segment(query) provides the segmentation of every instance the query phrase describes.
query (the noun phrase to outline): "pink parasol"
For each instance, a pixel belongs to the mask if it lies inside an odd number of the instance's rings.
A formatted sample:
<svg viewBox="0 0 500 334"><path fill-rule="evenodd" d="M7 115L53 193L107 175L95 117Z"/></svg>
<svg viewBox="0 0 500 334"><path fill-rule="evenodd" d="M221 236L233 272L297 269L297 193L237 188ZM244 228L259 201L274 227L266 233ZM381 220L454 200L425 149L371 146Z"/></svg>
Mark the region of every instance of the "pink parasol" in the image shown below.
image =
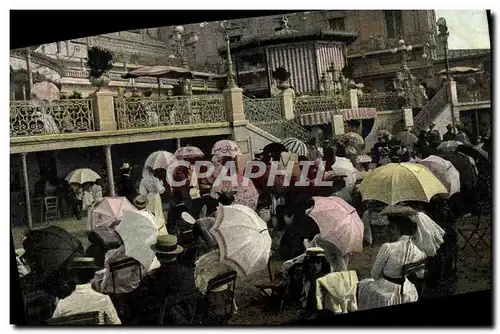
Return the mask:
<svg viewBox="0 0 500 334"><path fill-rule="evenodd" d="M198 148L193 146L184 146L186 147L181 147L174 152L175 157L179 160L188 160L192 159L203 158L204 157L204 153Z"/></svg>
<svg viewBox="0 0 500 334"><path fill-rule="evenodd" d="M220 140L213 145L212 152L213 157L212 162L216 163L220 161L224 157L235 159L237 155L242 155L242 153L236 142L229 140Z"/></svg>
<svg viewBox="0 0 500 334"><path fill-rule="evenodd" d="M87 227L89 230L97 232L102 237L107 244L112 241L116 241L116 236L113 229L118 225L116 222L120 222L123 217L124 211L138 211L125 197L119 197L113 198L109 197L105 197L96 207L92 209L88 216Z"/></svg>
<svg viewBox="0 0 500 334"><path fill-rule="evenodd" d="M220 184L212 186L212 192L214 195L218 192L236 192L235 196L235 200L234 204L239 204L244 205L256 211L259 194L252 181L245 177L238 174L236 176L237 180L236 184L232 184L229 180L220 182ZM216 168L212 176L212 180L216 180L222 168Z"/></svg>
<svg viewBox="0 0 500 334"><path fill-rule="evenodd" d="M343 255L353 252L361 252L363 248L363 238L364 226L362 221L358 215L355 209L342 199L338 197L313 197L315 203L313 208L309 215L313 218L320 228L320 234L324 240L330 242L340 250Z"/></svg>

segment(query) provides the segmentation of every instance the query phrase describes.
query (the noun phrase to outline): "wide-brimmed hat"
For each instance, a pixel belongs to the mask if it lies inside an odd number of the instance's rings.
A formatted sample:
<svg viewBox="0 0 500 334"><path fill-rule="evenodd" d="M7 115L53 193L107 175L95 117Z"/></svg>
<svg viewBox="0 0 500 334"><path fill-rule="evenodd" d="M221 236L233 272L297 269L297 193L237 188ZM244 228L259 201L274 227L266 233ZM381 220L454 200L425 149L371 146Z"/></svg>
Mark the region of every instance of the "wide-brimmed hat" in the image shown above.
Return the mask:
<svg viewBox="0 0 500 334"><path fill-rule="evenodd" d="M141 210L146 208L148 204L148 202L147 198L143 195L140 195L135 198L134 199L133 201L134 207L135 205L137 209Z"/></svg>
<svg viewBox="0 0 500 334"><path fill-rule="evenodd" d="M184 249L182 246L178 245L178 241L176 236L172 235L161 235L160 237L159 235L155 244L151 245L151 248L154 252L159 254L174 255L182 253Z"/></svg>
<svg viewBox="0 0 500 334"><path fill-rule="evenodd" d="M72 269L96 269L98 268L95 263L95 259L92 257L74 257L69 264L69 268Z"/></svg>
<svg viewBox="0 0 500 334"><path fill-rule="evenodd" d="M123 164L120 169L123 170L130 170L130 168L131 168L129 163L123 163Z"/></svg>

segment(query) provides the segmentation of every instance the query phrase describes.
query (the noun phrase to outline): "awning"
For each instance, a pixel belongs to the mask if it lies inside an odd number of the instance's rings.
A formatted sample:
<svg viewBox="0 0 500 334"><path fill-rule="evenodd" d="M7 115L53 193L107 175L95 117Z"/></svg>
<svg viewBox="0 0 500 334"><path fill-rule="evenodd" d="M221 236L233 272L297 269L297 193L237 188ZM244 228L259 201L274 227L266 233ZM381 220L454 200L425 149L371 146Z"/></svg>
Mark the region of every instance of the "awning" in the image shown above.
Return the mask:
<svg viewBox="0 0 500 334"><path fill-rule="evenodd" d="M304 126L310 126L323 124L327 124L332 123L333 115L338 114L344 115L344 120L365 119L369 119L376 118L377 114L376 108L357 108L353 109L343 109L336 111L329 111L310 113L301 115L297 117L300 124Z"/></svg>
<svg viewBox="0 0 500 334"><path fill-rule="evenodd" d="M319 112L304 114L297 117L300 124L304 126L310 126L322 124L327 124L331 123L333 116L336 113L332 111L326 111L324 112Z"/></svg>
<svg viewBox="0 0 500 334"><path fill-rule="evenodd" d="M342 109L341 112L344 116L345 121L346 120L363 119L369 119L376 118L377 114L377 109L375 108L354 108L352 109Z"/></svg>

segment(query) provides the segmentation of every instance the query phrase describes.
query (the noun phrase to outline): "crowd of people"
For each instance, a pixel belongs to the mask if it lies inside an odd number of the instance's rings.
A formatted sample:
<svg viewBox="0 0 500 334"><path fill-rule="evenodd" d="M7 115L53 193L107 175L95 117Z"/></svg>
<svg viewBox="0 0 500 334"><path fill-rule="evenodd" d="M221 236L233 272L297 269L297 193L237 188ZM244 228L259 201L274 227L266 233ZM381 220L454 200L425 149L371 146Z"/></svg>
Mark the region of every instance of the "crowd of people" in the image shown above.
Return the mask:
<svg viewBox="0 0 500 334"><path fill-rule="evenodd" d="M481 146L473 147L459 126L456 133L450 125L443 139L433 126L416 136L407 130L395 135L382 131L376 144L370 148L346 135L316 145L312 142L299 145L270 144L255 154L255 159L269 167L264 174L245 183L245 164L241 163L241 152L235 143L228 149L211 151L216 173L211 177L199 177L194 168L182 166L175 169L173 176L174 181L186 181L183 186L172 186L167 177L168 152L163 153L164 164L158 164L160 154L146 160L139 188L132 181L130 164L122 164L115 194L135 206L135 217L126 212L110 220L106 227L114 238L103 238L95 222L89 224L89 247L85 250L77 243L68 257L49 275L42 264L44 256L33 244L40 240L28 232L18 256L18 264L24 280L30 276L57 300L53 319L93 311L102 311L108 324L222 324L238 309L230 281L214 287L213 279L247 274L240 263L227 260L230 252L223 236L215 231L215 225L227 218L236 225L237 216L224 215L224 208L253 212L268 226L260 231L282 236L273 256L266 255L265 263L275 255L283 264L281 273L268 285L259 286L263 292L282 301L280 307L294 305L310 312L325 309L338 313L395 305L427 298L452 294L455 277L457 244L456 221L461 215L476 214L474 203L491 197L491 140L486 138ZM439 156L452 162L460 173L461 188L456 194L437 192L424 201L411 196L412 188L397 191L411 193L407 199L394 203L363 198L363 182L386 165L397 163L418 164L430 156ZM350 255L377 244L371 230L383 230L384 242L374 260L370 278L358 280L356 269L349 266ZM104 201L99 183L87 184L74 190L89 211L98 210ZM230 160L237 163L238 185L214 186L214 180ZM270 185L268 181L273 162L284 169L293 164L290 182L286 184L284 176L277 176ZM135 220L136 225L135 245L126 232L130 220ZM208 159L204 153L182 157L193 166L196 161ZM467 156L470 166L457 166L453 155ZM468 167L476 169L474 183L464 178ZM329 186L315 184L319 172L319 179L333 181ZM303 173L304 161L313 161L307 173ZM148 261L142 260L149 251L153 251ZM270 248L261 253L272 253Z"/></svg>

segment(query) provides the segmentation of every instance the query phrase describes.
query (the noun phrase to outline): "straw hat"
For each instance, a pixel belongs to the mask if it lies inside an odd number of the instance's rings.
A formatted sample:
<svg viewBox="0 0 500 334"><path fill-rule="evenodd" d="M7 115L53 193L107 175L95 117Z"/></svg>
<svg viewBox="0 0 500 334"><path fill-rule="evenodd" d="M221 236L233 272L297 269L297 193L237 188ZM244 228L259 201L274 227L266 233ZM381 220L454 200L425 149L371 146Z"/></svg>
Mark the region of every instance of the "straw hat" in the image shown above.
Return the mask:
<svg viewBox="0 0 500 334"><path fill-rule="evenodd" d="M182 212L181 217L183 221L191 225L194 225L196 222L195 218L187 212Z"/></svg>
<svg viewBox="0 0 500 334"><path fill-rule="evenodd" d="M124 163L121 167L120 169L123 170L130 170L130 164L128 163Z"/></svg>
<svg viewBox="0 0 500 334"><path fill-rule="evenodd" d="M159 254L174 255L182 253L184 249L182 246L178 245L178 241L176 236L172 235L162 235L158 237L156 243L151 246L151 248L154 252Z"/></svg>
<svg viewBox="0 0 500 334"><path fill-rule="evenodd" d="M324 254L324 249L320 247L312 247L307 249L306 250L306 256L310 257L319 256L323 256Z"/></svg>
<svg viewBox="0 0 500 334"><path fill-rule="evenodd" d="M148 202L147 198L143 195L140 195L135 198L134 197L133 203L136 208L140 210L142 210L146 208L148 204Z"/></svg>

